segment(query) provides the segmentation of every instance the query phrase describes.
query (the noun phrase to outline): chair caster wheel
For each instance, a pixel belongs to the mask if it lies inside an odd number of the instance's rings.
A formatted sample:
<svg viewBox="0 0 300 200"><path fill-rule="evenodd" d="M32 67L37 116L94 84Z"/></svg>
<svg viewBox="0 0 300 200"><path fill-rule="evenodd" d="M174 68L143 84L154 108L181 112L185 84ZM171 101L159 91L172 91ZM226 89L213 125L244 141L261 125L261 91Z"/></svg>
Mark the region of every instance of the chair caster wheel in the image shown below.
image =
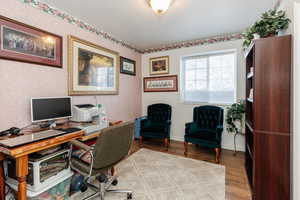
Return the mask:
<svg viewBox="0 0 300 200"><path fill-rule="evenodd" d="M116 186L118 184L118 180L116 178L111 184L114 186Z"/></svg>
<svg viewBox="0 0 300 200"><path fill-rule="evenodd" d="M87 191L88 188L86 184L82 184L80 187L80 190L83 194L86 190Z"/></svg>
<svg viewBox="0 0 300 200"><path fill-rule="evenodd" d="M131 200L132 198L132 193L127 193L127 200Z"/></svg>
<svg viewBox="0 0 300 200"><path fill-rule="evenodd" d="M107 176L103 174L102 174L97 177L97 178L100 183L106 183L108 180Z"/></svg>

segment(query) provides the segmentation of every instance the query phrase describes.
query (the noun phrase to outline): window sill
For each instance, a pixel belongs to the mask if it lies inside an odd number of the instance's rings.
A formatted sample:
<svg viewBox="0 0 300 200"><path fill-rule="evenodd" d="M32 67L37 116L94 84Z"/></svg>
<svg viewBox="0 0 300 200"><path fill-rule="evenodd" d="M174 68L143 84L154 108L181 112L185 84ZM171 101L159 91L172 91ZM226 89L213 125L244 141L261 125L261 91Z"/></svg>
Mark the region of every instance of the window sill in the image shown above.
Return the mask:
<svg viewBox="0 0 300 200"><path fill-rule="evenodd" d="M221 103L205 102L194 102L186 101L182 101L183 104L188 105L196 105L200 106L205 105L212 105L224 107L230 106L234 103Z"/></svg>

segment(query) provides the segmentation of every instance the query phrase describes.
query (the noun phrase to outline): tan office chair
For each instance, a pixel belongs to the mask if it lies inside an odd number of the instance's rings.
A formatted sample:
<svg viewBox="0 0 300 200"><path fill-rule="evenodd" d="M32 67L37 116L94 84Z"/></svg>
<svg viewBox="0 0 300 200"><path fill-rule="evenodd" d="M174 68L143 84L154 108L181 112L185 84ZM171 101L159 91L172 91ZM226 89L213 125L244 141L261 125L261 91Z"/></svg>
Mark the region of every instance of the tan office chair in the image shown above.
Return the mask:
<svg viewBox="0 0 300 200"><path fill-rule="evenodd" d="M93 197L100 196L100 200L104 200L104 196L106 192L121 193L127 193L127 199L132 199L132 191L128 190L110 190L109 187L117 184L117 180L115 176L108 177L108 171L110 170L118 163L128 156L132 144L134 132L134 122L126 122L124 123L107 128L103 129L100 134L94 147L89 146L76 140L71 142L71 144L83 150L90 155L90 163L87 162L77 157L71 157L70 162L71 168L81 174L88 177L85 180L85 185L96 192L84 200L95 198ZM90 177L95 177L100 181L99 188L90 182Z"/></svg>

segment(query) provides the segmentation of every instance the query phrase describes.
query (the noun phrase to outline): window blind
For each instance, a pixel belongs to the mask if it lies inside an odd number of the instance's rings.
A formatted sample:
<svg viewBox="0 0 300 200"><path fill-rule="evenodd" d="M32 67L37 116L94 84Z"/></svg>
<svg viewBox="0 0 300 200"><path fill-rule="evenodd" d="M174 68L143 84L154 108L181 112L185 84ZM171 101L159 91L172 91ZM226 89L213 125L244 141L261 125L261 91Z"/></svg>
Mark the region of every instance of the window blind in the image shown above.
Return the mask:
<svg viewBox="0 0 300 200"><path fill-rule="evenodd" d="M183 58L183 97L185 102L201 102L221 104L230 104L236 102L236 52L213 54L209 55L199 56L191 56Z"/></svg>

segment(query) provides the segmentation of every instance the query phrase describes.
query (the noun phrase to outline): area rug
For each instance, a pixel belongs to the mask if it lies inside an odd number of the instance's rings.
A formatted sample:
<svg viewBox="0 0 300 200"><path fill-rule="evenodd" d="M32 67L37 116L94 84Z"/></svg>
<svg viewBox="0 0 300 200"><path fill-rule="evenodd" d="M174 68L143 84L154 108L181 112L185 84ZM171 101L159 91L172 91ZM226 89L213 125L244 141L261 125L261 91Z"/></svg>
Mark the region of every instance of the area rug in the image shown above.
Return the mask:
<svg viewBox="0 0 300 200"><path fill-rule="evenodd" d="M133 199L138 200L225 200L225 168L224 166L178 156L146 149L141 149L132 155L127 159L123 161L117 166L118 178L119 185L110 188L113 189L129 189L133 191ZM126 199L126 194L107 194L104 200L119 200ZM76 197L75 199L81 199L90 194L90 190Z"/></svg>

